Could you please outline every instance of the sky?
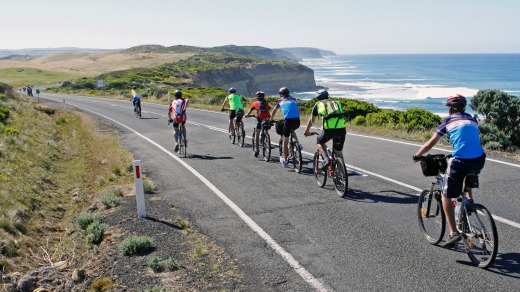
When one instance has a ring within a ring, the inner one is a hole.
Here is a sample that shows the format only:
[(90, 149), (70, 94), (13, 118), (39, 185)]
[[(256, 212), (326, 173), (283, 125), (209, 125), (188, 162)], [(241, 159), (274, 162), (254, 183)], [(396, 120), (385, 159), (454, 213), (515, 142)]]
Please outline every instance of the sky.
[(165, 46), (182, 45), (209, 47), (228, 45), (256, 45), (271, 48), (294, 47), (313, 47), (333, 51), (340, 54), (463, 53), (520, 53), (520, 0), (437, 0), (433, 1), (415, 0), (201, 0), (0, 0), (0, 49), (44, 48), (67, 47), (118, 49), (147, 44), (157, 44)]

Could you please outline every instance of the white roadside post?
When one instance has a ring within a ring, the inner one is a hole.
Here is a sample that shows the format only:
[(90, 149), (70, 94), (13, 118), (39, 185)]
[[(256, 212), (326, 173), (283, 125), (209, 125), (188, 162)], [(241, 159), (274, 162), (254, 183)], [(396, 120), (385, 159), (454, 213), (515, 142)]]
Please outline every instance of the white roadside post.
[(141, 168), (141, 161), (139, 160), (134, 160), (133, 162), (134, 174), (134, 183), (136, 192), (136, 196), (137, 208), (138, 218), (141, 218), (146, 217), (146, 212), (144, 196), (144, 189)]

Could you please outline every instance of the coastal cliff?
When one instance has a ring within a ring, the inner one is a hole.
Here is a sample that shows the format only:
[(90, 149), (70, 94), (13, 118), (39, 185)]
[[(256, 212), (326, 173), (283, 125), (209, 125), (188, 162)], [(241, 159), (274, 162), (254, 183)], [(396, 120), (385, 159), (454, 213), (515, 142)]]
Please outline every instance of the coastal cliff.
[(284, 86), (288, 87), (292, 91), (314, 91), (316, 87), (313, 70), (303, 65), (295, 64), (291, 66), (276, 64), (269, 64), (262, 63), (250, 65), (245, 67), (226, 68), (210, 70), (198, 72), (194, 77), (194, 81), (201, 86), (217, 87), (226, 90), (231, 87), (235, 87), (240, 94), (253, 97), (256, 91), (263, 91), (267, 94), (277, 94), (280, 87)]

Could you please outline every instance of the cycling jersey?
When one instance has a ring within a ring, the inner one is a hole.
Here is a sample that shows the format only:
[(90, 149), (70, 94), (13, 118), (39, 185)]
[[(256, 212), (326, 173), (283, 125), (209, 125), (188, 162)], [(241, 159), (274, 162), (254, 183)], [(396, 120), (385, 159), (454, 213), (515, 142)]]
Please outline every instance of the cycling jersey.
[(169, 109), (169, 112), (173, 113), (174, 121), (174, 123), (181, 123), (185, 121), (186, 120), (186, 116), (185, 112), (187, 100), (181, 98), (179, 99), (175, 99), (172, 103)]
[(131, 95), (133, 99), (133, 101), (134, 103), (139, 100), (141, 99), (141, 95), (134, 90), (131, 91)]
[(466, 113), (457, 112), (445, 118), (443, 122), (436, 131), (438, 135), (442, 136), (447, 133), (449, 138), (452, 142), (453, 148), (453, 157), (455, 158), (470, 159), (480, 157), (485, 152), (481, 145), (477, 121), (470, 115)]
[(259, 101), (257, 101), (253, 102), (250, 108), (251, 109), (257, 110), (258, 115), (260, 119), (260, 120), (269, 119), (270, 117), (269, 109), (271, 108), (268, 102), (264, 100), (265, 105), (263, 111)]
[(338, 101), (328, 100), (323, 100), (325, 101), (320, 101), (315, 104), (312, 110), (312, 116), (321, 116), (323, 121), (323, 129), (327, 130), (332, 129), (341, 129), (345, 128), (345, 119), (341, 116), (335, 116), (326, 118), (326, 116), (334, 112), (335, 107), (339, 113), (343, 113), (341, 105)]
[(282, 111), (284, 116), (284, 119), (296, 118), (300, 118), (300, 115), (298, 109), (298, 103), (296, 99), (290, 96), (285, 96), (287, 97), (281, 97), (277, 102), (275, 108), (281, 108)]
[(244, 107), (242, 103), (242, 97), (239, 95), (235, 93), (233, 94), (231, 94), (226, 97), (226, 101), (228, 101), (230, 106), (230, 110), (234, 110), (243, 109)]

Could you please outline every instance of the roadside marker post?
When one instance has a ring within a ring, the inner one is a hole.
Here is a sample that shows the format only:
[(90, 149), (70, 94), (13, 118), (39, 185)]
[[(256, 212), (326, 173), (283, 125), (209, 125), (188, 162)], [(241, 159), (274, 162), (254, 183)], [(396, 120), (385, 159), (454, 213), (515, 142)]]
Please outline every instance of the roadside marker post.
[(133, 162), (134, 176), (134, 184), (136, 192), (136, 196), (137, 208), (138, 218), (141, 218), (146, 217), (146, 212), (144, 196), (144, 190), (141, 167), (141, 161), (139, 160), (134, 160)]

